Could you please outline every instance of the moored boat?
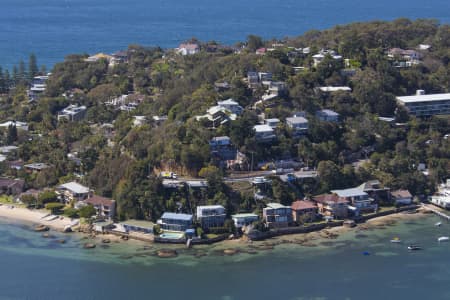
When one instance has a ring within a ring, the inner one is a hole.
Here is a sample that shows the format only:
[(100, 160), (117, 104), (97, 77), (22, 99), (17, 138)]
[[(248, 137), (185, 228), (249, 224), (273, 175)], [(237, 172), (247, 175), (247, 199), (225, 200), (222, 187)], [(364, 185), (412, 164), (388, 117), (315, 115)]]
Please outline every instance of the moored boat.
[(440, 237), (438, 238), (438, 242), (442, 242), (449, 241), (449, 237), (445, 236)]
[(407, 249), (411, 251), (418, 250), (422, 250), (422, 248), (420, 246), (416, 245), (410, 245), (406, 248), (409, 248)]
[(401, 242), (400, 238), (396, 237), (395, 237), (389, 241), (392, 243), (401, 243)]

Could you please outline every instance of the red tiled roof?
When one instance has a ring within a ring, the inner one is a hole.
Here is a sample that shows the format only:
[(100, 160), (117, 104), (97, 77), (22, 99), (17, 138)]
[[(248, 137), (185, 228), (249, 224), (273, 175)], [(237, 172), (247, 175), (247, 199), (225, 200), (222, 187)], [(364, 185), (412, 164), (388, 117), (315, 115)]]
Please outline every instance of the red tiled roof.
[(85, 200), (88, 204), (96, 205), (111, 206), (115, 201), (109, 198), (102, 197), (97, 195), (95, 195)]
[(292, 210), (296, 211), (301, 210), (312, 209), (317, 207), (315, 203), (311, 201), (305, 200), (299, 200), (294, 202), (293, 202), (291, 206)]
[(315, 202), (322, 203), (334, 202), (337, 203), (348, 203), (348, 201), (344, 198), (342, 198), (338, 196), (335, 194), (321, 194), (323, 195), (314, 196), (313, 199)]

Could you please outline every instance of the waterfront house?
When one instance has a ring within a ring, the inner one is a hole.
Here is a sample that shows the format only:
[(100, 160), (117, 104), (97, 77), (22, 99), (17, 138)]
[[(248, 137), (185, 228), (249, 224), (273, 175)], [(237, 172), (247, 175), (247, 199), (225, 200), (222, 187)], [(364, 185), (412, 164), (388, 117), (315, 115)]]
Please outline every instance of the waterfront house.
[(80, 106), (71, 104), (58, 113), (57, 117), (58, 121), (65, 119), (69, 121), (79, 121), (85, 118), (87, 109), (86, 106)]
[(313, 201), (317, 203), (318, 208), (318, 212), (322, 215), (326, 217), (333, 217), (336, 219), (342, 219), (347, 218), (348, 214), (348, 201), (345, 199), (340, 197), (335, 194), (321, 194), (323, 195), (314, 196)]
[(86, 204), (90, 204), (91, 205), (95, 208), (97, 212), (97, 216), (104, 217), (110, 219), (114, 217), (115, 213), (116, 201), (112, 199), (95, 195), (91, 197), (90, 197), (84, 201)]
[(389, 194), (391, 194), (391, 198), (393, 201), (395, 205), (408, 205), (412, 203), (412, 196), (408, 190), (404, 190), (400, 189), (400, 190), (393, 191)]
[(86, 199), (90, 196), (92, 192), (89, 188), (82, 185), (76, 182), (70, 182), (61, 185), (57, 187), (57, 193), (63, 197), (64, 198), (64, 202), (68, 203), (71, 201), (81, 201)]
[(327, 109), (323, 109), (316, 112), (316, 116), (319, 120), (327, 122), (338, 122), (339, 120), (339, 114), (331, 110)]
[(292, 221), (292, 210), (290, 206), (285, 206), (281, 204), (277, 203), (267, 203), (267, 207), (263, 208), (263, 218), (269, 228), (274, 228), (287, 227)]
[(198, 44), (194, 43), (183, 43), (181, 44), (180, 44), (177, 50), (178, 53), (182, 55), (191, 55), (196, 54), (200, 52), (200, 47)]
[(224, 206), (218, 205), (209, 205), (207, 206), (197, 206), (196, 213), (197, 220), (201, 224), (202, 228), (206, 229), (214, 227), (223, 227), (225, 221), (226, 215)]
[(255, 132), (255, 139), (259, 142), (272, 142), (276, 137), (275, 133), (273, 129), (273, 128), (268, 125), (264, 124), (266, 125), (255, 125), (253, 128)]
[(113, 224), (115, 225), (115, 231), (123, 232), (127, 233), (136, 232), (148, 234), (154, 233), (153, 232), (154, 223), (150, 222), (150, 221), (130, 219), (117, 224)]
[(435, 115), (450, 115), (450, 93), (432, 94), (425, 94), (425, 90), (417, 90), (416, 95), (412, 96), (400, 96), (396, 98), (398, 105), (403, 106), (409, 113), (418, 117), (427, 117)]
[(374, 199), (369, 197), (369, 195), (358, 187), (354, 188), (345, 189), (337, 190), (332, 190), (331, 192), (337, 195), (337, 196), (346, 200), (353, 206), (348, 208), (354, 211), (355, 215), (359, 215), (360, 212), (364, 212), (375, 211), (378, 209), (378, 205), (374, 203)]
[(241, 214), (236, 214), (231, 216), (236, 228), (238, 228), (238, 229), (251, 224), (256, 221), (258, 221), (259, 217), (258, 215), (251, 213), (239, 213)]
[(193, 216), (189, 214), (188, 214), (165, 212), (162, 216), (160, 220), (158, 220), (158, 224), (160, 224), (162, 229), (166, 230), (175, 231), (185, 232), (187, 228), (188, 229), (191, 228), (193, 223)]
[(432, 196), (430, 202), (435, 205), (439, 206), (446, 209), (450, 209), (450, 179), (447, 179), (446, 183), (441, 185), (438, 187), (438, 191), (433, 195)]
[(24, 189), (25, 185), (25, 181), (21, 179), (0, 178), (0, 194), (11, 195), (18, 195), (22, 193)]
[(383, 186), (379, 180), (371, 180), (364, 183), (357, 187), (362, 191), (365, 192), (370, 196), (368, 197), (372, 198), (376, 203), (380, 203), (382, 202), (386, 203), (390, 203), (391, 199), (390, 188), (386, 187)]
[(291, 207), (293, 216), (293, 220), (301, 224), (307, 222), (311, 222), (315, 221), (317, 216), (318, 210), (316, 203), (306, 200), (297, 200), (291, 204)]
[(294, 136), (302, 135), (307, 133), (308, 129), (308, 120), (304, 117), (298, 116), (300, 117), (290, 117), (286, 118), (286, 123), (287, 127), (291, 129), (293, 133)]

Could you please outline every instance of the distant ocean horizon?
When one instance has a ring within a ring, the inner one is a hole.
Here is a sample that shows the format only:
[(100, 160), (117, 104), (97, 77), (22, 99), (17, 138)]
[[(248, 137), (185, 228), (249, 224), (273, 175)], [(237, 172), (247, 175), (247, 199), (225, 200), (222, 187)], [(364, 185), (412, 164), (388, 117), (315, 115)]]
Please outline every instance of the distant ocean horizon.
[(403, 17), (412, 19), (427, 18), (437, 19), (441, 23), (450, 23), (450, 0), (421, 1), (417, 0), (380, 1), (361, 1), (343, 0), (339, 1), (319, 0), (255, 0), (251, 1), (233, 0), (226, 1), (202, 0), (183, 1), (177, 0), (131, 0), (126, 2), (119, 0), (2, 0), (0, 12), (0, 66), (9, 69), (21, 60), (26, 61), (31, 53), (36, 53), (40, 65), (45, 64), (49, 69), (57, 62), (62, 61), (66, 55), (76, 53), (92, 53), (102, 52), (111, 53), (125, 48), (132, 43), (147, 46), (176, 47), (180, 42), (195, 37), (203, 41), (214, 40), (224, 44), (233, 44), (240, 41), (244, 41), (249, 34), (259, 35), (266, 39), (300, 35), (311, 29), (326, 29), (336, 25), (362, 21), (391, 20)]

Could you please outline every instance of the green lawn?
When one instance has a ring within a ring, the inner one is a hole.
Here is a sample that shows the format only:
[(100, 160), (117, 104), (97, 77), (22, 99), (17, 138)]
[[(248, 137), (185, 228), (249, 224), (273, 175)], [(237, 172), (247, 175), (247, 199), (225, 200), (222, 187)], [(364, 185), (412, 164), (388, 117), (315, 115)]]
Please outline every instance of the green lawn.
[(13, 201), (13, 197), (5, 195), (0, 195), (0, 203), (7, 204), (11, 204), (15, 203)]

